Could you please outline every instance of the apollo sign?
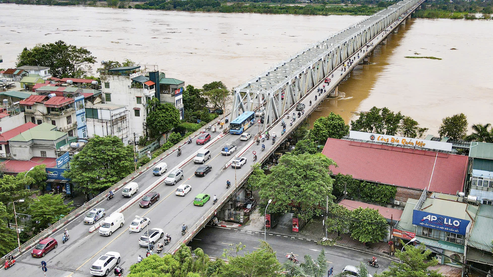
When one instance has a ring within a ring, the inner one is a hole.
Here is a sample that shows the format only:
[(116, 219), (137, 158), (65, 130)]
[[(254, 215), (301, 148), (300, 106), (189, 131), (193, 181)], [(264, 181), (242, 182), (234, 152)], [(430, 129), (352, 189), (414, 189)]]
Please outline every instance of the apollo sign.
[(467, 227), (471, 221), (468, 220), (460, 219), (452, 217), (441, 215), (415, 210), (413, 212), (413, 224), (420, 226), (439, 230), (447, 232), (465, 235)]

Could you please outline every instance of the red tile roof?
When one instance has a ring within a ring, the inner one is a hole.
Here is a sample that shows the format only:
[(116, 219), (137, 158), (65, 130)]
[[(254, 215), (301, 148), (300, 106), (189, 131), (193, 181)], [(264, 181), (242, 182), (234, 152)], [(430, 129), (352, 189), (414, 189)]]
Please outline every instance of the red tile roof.
[(364, 208), (369, 208), (377, 210), (383, 217), (390, 220), (391, 219), (398, 221), (400, 221), (403, 210), (396, 209), (370, 204), (369, 204), (362, 202), (344, 199), (338, 204), (345, 207), (351, 211), (361, 207), (361, 208), (366, 209)]
[(70, 78), (64, 78), (59, 81), (66, 82), (69, 80), (70, 80), (74, 83), (91, 83), (95, 80), (90, 79), (86, 79)]
[(33, 103), (41, 103), (48, 97), (45, 95), (31, 95), (26, 99), (19, 102), (21, 106), (22, 105), (24, 105), (31, 106), (35, 104)]
[(52, 97), (47, 101), (44, 104), (46, 107), (57, 108), (67, 105), (71, 103), (74, 103), (74, 99), (72, 98), (63, 97), (59, 96), (55, 96), (53, 97)]
[(47, 83), (36, 83), (33, 87), (33, 89), (34, 91), (39, 88), (47, 86), (53, 86), (54, 88), (54, 85), (49, 83), (49, 82)]
[(150, 81), (145, 82), (144, 84), (148, 86), (151, 86), (155, 84), (154, 82), (149, 80)]
[(13, 74), (16, 70), (17, 69), (12, 69), (11, 68), (7, 69), (4, 73), (5, 74)]
[(87, 98), (95, 94), (93, 93), (82, 93), (85, 99), (86, 98)]
[[(468, 161), (468, 157), (464, 156), (421, 150), (405, 148), (369, 143), (335, 139), (329, 138), (327, 141), (322, 153), (336, 162), (338, 166), (332, 169), (333, 174), (347, 174), (351, 175), (356, 179), (392, 185), (400, 187), (422, 190), (427, 187), (429, 191), (450, 194), (455, 194), (459, 191), (463, 191), (463, 186), (466, 176)], [(431, 176), (432, 178), (429, 188), (428, 187)], [(435, 156), (437, 161), (435, 166)]]
[(33, 157), (31, 160), (27, 161), (13, 160), (9, 160), (2, 162), (4, 165), (4, 172), (6, 173), (15, 174), (28, 171), (29, 170), (33, 167), (38, 165), (45, 164), (47, 168), (52, 168), (56, 167), (56, 158)]
[(7, 144), (9, 139), (10, 139), (20, 134), (21, 133), (30, 129), (37, 126), (37, 125), (31, 122), (29, 122), (22, 125), (8, 131), (4, 132), (0, 134), (0, 144)]

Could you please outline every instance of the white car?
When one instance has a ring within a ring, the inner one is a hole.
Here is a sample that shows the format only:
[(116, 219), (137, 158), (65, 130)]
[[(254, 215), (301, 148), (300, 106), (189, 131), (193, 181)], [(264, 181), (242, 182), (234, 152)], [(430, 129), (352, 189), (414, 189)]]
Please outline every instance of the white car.
[(228, 144), (226, 145), (222, 148), (221, 153), (223, 155), (229, 156), (230, 155), (236, 151), (236, 146), (232, 144)]
[(184, 196), (189, 193), (192, 189), (191, 185), (187, 184), (181, 184), (176, 190), (175, 194), (178, 196)]
[(111, 271), (114, 267), (120, 263), (120, 254), (117, 252), (107, 252), (107, 253), (103, 255), (95, 262), (93, 264), (91, 267), (90, 272), (93, 276), (107, 276)]
[(160, 239), (164, 236), (164, 232), (162, 229), (158, 228), (154, 228), (149, 231), (150, 235), (146, 232), (140, 237), (139, 241), (139, 245), (142, 247), (148, 247), (149, 245), (149, 243), (154, 244)]
[(105, 209), (103, 208), (94, 208), (87, 213), (85, 218), (84, 219), (84, 224), (93, 224), (105, 216)]
[[(354, 266), (350, 265), (347, 265), (343, 270), (342, 274), (343, 273), (346, 273), (348, 277), (349, 276), (353, 276), (362, 277), (364, 276), (360, 276), (359, 271), (359, 269)], [(372, 277), (372, 275), (368, 274), (367, 277)]]
[(252, 136), (248, 133), (243, 133), (242, 135), (241, 133), (240, 140), (242, 141), (246, 141), (250, 139), (251, 137)]
[(139, 232), (143, 229), (150, 223), (150, 219), (146, 217), (144, 217), (136, 216), (136, 217), (132, 222), (130, 225), (129, 232)]
[(238, 157), (236, 158), (232, 161), (231, 166), (233, 168), (240, 168), (244, 165), (246, 164), (247, 160), (245, 157)]

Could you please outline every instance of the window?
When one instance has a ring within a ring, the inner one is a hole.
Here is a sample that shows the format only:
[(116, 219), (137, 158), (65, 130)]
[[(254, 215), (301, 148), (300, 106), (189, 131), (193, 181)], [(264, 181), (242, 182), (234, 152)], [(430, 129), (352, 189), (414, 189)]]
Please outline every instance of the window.
[(67, 116), (66, 118), (67, 122), (67, 124), (71, 124), (72, 123), (72, 119), (71, 116)]
[(0, 145), (0, 151), (3, 150), (2, 145)]
[(33, 108), (30, 106), (26, 106), (25, 105), (26, 109), (31, 110)]
[(73, 134), (73, 130), (71, 130), (67, 133), (69, 134), (67, 135), (72, 137), (74, 133)]
[(492, 200), (484, 199), (482, 200), (482, 204), (488, 205), (492, 205), (493, 203), (493, 201)]
[(137, 95), (136, 100), (137, 104), (142, 104), (142, 97), (138, 96)]
[(47, 155), (46, 151), (40, 151), (41, 157), (47, 157)]
[(446, 241), (459, 244), (463, 244), (463, 236), (459, 234), (451, 233), (447, 233)]
[(36, 122), (34, 117), (31, 117), (31, 122), (34, 123)]
[(107, 102), (111, 102), (111, 93), (105, 93), (105, 101)]
[(56, 122), (57, 121), (53, 120), (51, 121), (52, 125), (55, 125), (56, 127)]
[(105, 82), (105, 88), (109, 89), (110, 87), (110, 83), (109, 82)]
[(175, 106), (180, 106), (182, 102), (182, 99), (181, 98), (175, 101)]
[(135, 108), (134, 113), (135, 117), (140, 117), (140, 110), (136, 109)]
[(39, 125), (43, 124), (42, 123), (42, 120), (39, 120), (38, 118), (37, 123)]
[(430, 228), (423, 227), (422, 230), (422, 235), (426, 237), (432, 237), (432, 229)]

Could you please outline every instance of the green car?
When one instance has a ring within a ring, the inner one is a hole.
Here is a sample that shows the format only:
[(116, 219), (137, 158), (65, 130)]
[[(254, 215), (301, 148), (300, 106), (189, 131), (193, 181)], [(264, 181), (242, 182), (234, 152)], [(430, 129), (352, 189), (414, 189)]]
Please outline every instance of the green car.
[(210, 195), (206, 194), (198, 194), (195, 198), (193, 204), (196, 206), (202, 206), (210, 200)]

